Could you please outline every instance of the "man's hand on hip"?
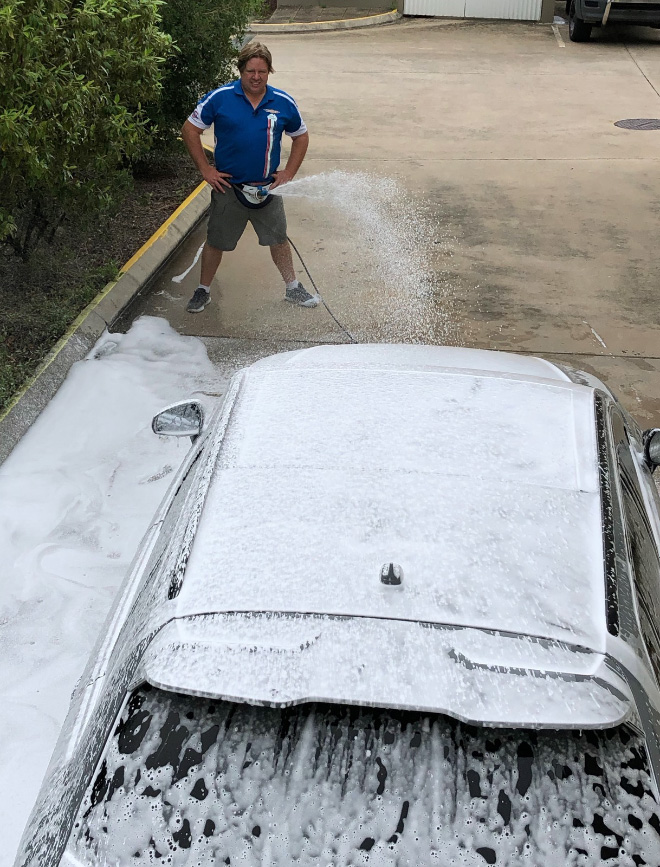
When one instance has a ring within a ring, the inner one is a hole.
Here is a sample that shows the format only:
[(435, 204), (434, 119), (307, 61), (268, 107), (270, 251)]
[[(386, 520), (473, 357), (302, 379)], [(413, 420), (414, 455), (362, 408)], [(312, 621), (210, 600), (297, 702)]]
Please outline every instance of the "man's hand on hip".
[(202, 172), (204, 180), (215, 190), (224, 194), (227, 190), (231, 188), (231, 184), (227, 181), (232, 177), (230, 173), (220, 172), (211, 166), (208, 166), (208, 169)]
[(274, 172), (275, 180), (271, 186), (271, 189), (278, 187), (293, 180), (302, 163), (308, 147), (309, 139), (309, 135), (306, 131), (305, 133), (295, 137), (292, 142), (290, 156), (284, 169)]
[(294, 179), (294, 173), (290, 171), (285, 168), (285, 169), (280, 170), (273, 173), (275, 178), (274, 182), (270, 186), (271, 190), (279, 186), (289, 182)]

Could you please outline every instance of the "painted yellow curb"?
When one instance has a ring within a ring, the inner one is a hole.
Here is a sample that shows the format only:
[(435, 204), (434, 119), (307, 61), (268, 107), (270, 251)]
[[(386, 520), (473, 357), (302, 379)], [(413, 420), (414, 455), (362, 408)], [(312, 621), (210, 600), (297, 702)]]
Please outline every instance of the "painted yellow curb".
[(347, 19), (336, 19), (324, 21), (304, 22), (293, 22), (267, 23), (254, 24), (250, 26), (249, 32), (253, 33), (284, 32), (302, 32), (313, 29), (319, 31), (334, 29), (352, 29), (371, 24), (390, 23), (402, 17), (396, 8), (387, 12)]
[(19, 401), (54, 361), (79, 327), (104, 299), (115, 286), (121, 277), (142, 257), (159, 238), (163, 236), (169, 227), (180, 214), (207, 186), (206, 182), (202, 182), (124, 265), (119, 271), (117, 278), (108, 283), (99, 293), (81, 312), (71, 324), (63, 335), (45, 357), (34, 373), (13, 396), (0, 415), (0, 422), (4, 419)]
[(185, 200), (173, 213), (142, 246), (128, 261), (120, 270), (120, 276), (131, 268), (141, 257), (167, 230), (177, 217), (201, 192), (207, 186), (204, 180)]

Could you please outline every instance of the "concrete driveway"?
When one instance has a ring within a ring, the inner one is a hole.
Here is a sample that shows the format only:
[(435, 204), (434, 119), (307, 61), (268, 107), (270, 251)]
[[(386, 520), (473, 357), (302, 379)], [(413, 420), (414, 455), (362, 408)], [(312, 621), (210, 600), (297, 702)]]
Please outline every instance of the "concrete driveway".
[[(277, 73), (270, 81), (295, 95), (310, 129), (311, 147), (299, 178), (332, 172), (321, 198), (288, 198), (289, 231), (337, 319), (359, 340), (418, 340), (538, 354), (589, 369), (611, 385), (643, 425), (660, 425), (660, 267), (656, 258), (660, 228), (660, 132), (623, 131), (613, 124), (623, 118), (660, 117), (660, 34), (643, 28), (609, 30), (580, 46), (569, 42), (566, 25), (404, 19), (397, 24), (355, 31), (269, 37)], [(253, 341), (338, 341), (347, 339), (322, 307), (305, 311), (283, 303), (280, 278), (250, 230), (222, 265), (213, 288), (214, 302), (200, 315), (185, 314), (185, 303), (197, 284), (197, 269), (179, 286), (169, 278), (186, 267), (204, 236), (201, 228), (136, 311), (166, 316), (181, 333)]]

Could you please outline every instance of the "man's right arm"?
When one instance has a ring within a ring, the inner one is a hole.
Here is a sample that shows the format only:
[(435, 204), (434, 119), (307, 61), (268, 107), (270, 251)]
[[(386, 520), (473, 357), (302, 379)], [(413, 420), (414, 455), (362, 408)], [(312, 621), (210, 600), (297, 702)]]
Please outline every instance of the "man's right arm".
[(200, 172), (204, 180), (212, 186), (216, 191), (224, 193), (231, 186), (228, 180), (232, 176), (227, 173), (217, 171), (213, 166), (209, 165), (201, 140), (201, 136), (204, 130), (197, 127), (187, 119), (181, 131), (183, 141), (194, 163)]

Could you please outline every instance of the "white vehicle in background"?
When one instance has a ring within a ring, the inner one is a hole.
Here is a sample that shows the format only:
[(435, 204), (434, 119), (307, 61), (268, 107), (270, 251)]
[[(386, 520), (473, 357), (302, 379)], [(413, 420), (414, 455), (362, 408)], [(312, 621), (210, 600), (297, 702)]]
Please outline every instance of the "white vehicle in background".
[(660, 518), (651, 472), (660, 461), (660, 430), (642, 432), (600, 381), (536, 358), (446, 347), (387, 345), (321, 346), (269, 357), (236, 374), (218, 413), (205, 424), (201, 406), (192, 401), (170, 407), (153, 420), (156, 432), (192, 436), (193, 446), (139, 550), (96, 651), (80, 684), (15, 863), (24, 867), (99, 865), (334, 865), (625, 865), (660, 864), (660, 632)]

